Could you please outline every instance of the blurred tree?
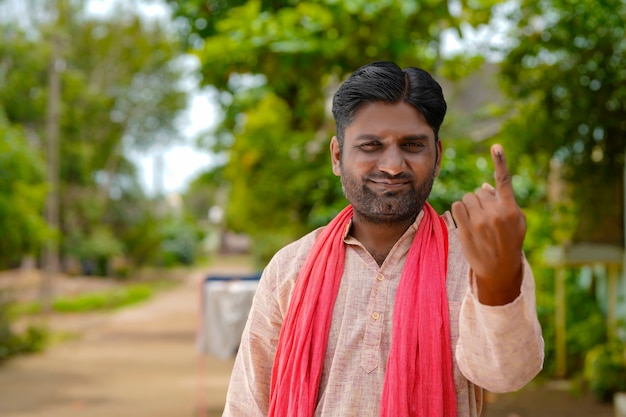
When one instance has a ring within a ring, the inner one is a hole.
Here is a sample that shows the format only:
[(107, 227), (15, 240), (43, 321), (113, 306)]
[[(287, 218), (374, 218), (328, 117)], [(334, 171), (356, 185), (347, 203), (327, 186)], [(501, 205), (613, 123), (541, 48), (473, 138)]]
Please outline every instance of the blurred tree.
[[(223, 176), (223, 167), (218, 166), (201, 174), (190, 183), (183, 197), (185, 209), (196, 219), (203, 221), (209, 220), (209, 212), (215, 206), (219, 206), (223, 205), (224, 194), (225, 190), (220, 186), (224, 183)], [(220, 219), (211, 219), (211, 221), (219, 223)]]
[[(624, 245), (624, 156), (626, 144), (626, 72), (623, 67), (626, 56), (626, 3), (621, 0), (607, 0), (600, 2), (588, 0), (521, 0), (518, 7), (510, 9), (509, 20), (512, 24), (509, 38), (513, 42), (502, 64), (503, 85), (510, 98), (509, 107), (513, 117), (504, 130), (508, 148), (518, 155), (527, 155), (534, 160), (533, 178), (562, 178), (560, 186), (550, 188), (542, 201), (538, 201), (527, 222), (541, 224), (544, 243), (554, 244), (587, 242), (620, 246)], [(594, 281), (585, 288), (581, 283), (581, 271), (571, 271), (566, 282), (567, 316), (567, 375), (580, 373), (585, 353), (593, 346), (606, 340), (606, 328), (604, 315), (597, 302)], [(538, 308), (546, 342), (546, 372), (555, 372), (555, 326), (554, 271), (538, 269), (542, 263), (536, 262)]]
[(503, 63), (502, 70), (506, 91), (512, 96), (516, 117), (508, 128), (510, 143), (516, 154), (526, 153), (535, 156), (538, 168), (546, 178), (550, 160), (559, 161), (564, 176), (572, 185), (572, 194), (578, 220), (567, 236), (561, 236), (564, 240), (623, 245), (624, 239), (623, 197), (624, 177), (624, 155), (626, 143), (626, 72), (624, 68), (626, 57), (626, 3), (621, 0), (522, 0), (519, 7), (512, 10), (509, 17), (514, 24), (511, 36), (515, 44)]
[(45, 222), (41, 215), (45, 201), (46, 187), (44, 180), (44, 163), (40, 156), (30, 148), (23, 129), (15, 126), (8, 126), (6, 120), (0, 113), (0, 230), (2, 230), (2, 239), (0, 239), (0, 268), (14, 267), (18, 265), (24, 255), (35, 255), (49, 232)]
[(328, 144), (335, 128), (329, 113), (329, 98), (340, 81), (351, 71), (368, 62), (383, 59), (393, 60), (404, 66), (413, 65), (443, 74), (462, 74), (459, 67), (469, 71), (474, 65), (462, 66), (470, 60), (457, 59), (453, 70), (446, 67), (441, 52), (442, 30), (460, 27), (461, 22), (477, 24), (487, 21), (497, 0), (459, 1), (449, 8), (449, 2), (392, 0), (377, 2), (347, 0), (331, 1), (240, 1), (170, 0), (188, 48), (200, 58), (204, 84), (212, 84), (218, 89), (224, 117), (213, 143), (208, 144), (218, 150), (228, 149), (229, 159), (223, 175), (231, 190), (226, 211), (228, 227), (253, 235), (260, 258), (264, 260), (287, 241), (325, 223), (345, 204), (339, 182), (330, 171)]
[[(62, 252), (66, 255), (85, 256), (85, 252), (102, 251), (98, 256), (108, 256), (120, 252), (129, 242), (122, 241), (127, 229), (135, 226), (130, 221), (112, 220), (114, 210), (131, 209), (126, 200), (135, 200), (141, 191), (137, 184), (135, 168), (125, 155), (128, 150), (145, 150), (152, 146), (167, 144), (179, 139), (175, 123), (176, 117), (186, 104), (186, 95), (182, 82), (187, 70), (177, 38), (157, 21), (145, 21), (135, 13), (121, 10), (111, 17), (92, 18), (83, 14), (83, 1), (72, 1), (37, 21), (38, 25), (22, 29), (10, 22), (2, 23), (0, 49), (0, 107), (4, 109), (11, 124), (23, 126), (36, 149), (44, 150), (47, 138), (44, 131), (47, 96), (47, 71), (51, 47), (47, 40), (54, 38), (60, 43), (61, 55), (57, 63), (61, 72), (60, 147), (60, 231)], [(152, 210), (150, 204), (135, 205), (134, 210)], [(129, 215), (129, 219), (141, 220), (143, 216)]]

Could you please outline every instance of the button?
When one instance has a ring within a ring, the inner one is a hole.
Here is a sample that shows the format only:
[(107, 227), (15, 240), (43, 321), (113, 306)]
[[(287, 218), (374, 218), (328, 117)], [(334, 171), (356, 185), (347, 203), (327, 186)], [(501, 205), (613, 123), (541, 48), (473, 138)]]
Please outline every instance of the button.
[(385, 278), (383, 274), (379, 274), (377, 277), (378, 282), (379, 281), (383, 281)]
[(374, 312), (373, 314), (372, 312), (372, 317), (374, 320), (378, 320), (380, 317), (379, 313), (378, 312)]

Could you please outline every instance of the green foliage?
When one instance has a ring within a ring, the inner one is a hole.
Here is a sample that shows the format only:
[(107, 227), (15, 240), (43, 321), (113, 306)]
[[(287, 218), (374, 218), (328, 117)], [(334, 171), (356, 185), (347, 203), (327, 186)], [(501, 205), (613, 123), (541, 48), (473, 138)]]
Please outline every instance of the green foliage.
[[(131, 262), (137, 265), (155, 258), (151, 252), (161, 244), (153, 241), (149, 232), (152, 206), (138, 185), (135, 167), (125, 156), (129, 150), (144, 150), (156, 145), (166, 145), (178, 140), (176, 118), (186, 105), (186, 93), (182, 82), (186, 72), (178, 40), (157, 22), (149, 22), (132, 12), (125, 11), (108, 18), (88, 18), (80, 9), (84, 2), (61, 2), (56, 16), (45, 21), (32, 19), (33, 25), (26, 31), (6, 22), (0, 23), (0, 110), (6, 113), (10, 128), (20, 125), (26, 127), (31, 144), (25, 148), (33, 160), (45, 153), (47, 142), (45, 127), (48, 95), (48, 75), (53, 48), (56, 43), (60, 52), (55, 67), (60, 70), (61, 83), (60, 112), (60, 232), (57, 236), (64, 255), (77, 256), (83, 260), (99, 263), (102, 271), (108, 259), (126, 249)], [(28, 211), (23, 204), (14, 208), (23, 210), (20, 218), (29, 218), (29, 228), (38, 230), (41, 218), (27, 215), (41, 210), (40, 198), (46, 190), (32, 181), (9, 193), (14, 200), (29, 202)], [(36, 250), (42, 240), (31, 230), (16, 235), (11, 229), (11, 235), (20, 236)], [(24, 251), (22, 242), (6, 242), (17, 250)], [(146, 235), (146, 242), (138, 241), (141, 234)], [(21, 135), (18, 131), (10, 131), (12, 136)], [(13, 230), (27, 227), (17, 224)], [(24, 162), (24, 169), (32, 165)]]
[(87, 236), (74, 235), (66, 237), (65, 241), (66, 249), (65, 253), (79, 259), (86, 265), (91, 265), (90, 270), (83, 272), (93, 275), (105, 276), (109, 274), (107, 263), (108, 260), (114, 257), (119, 256), (123, 253), (123, 245), (121, 241), (113, 236), (111, 230), (104, 226), (96, 226), (91, 234)]
[(45, 200), (46, 186), (43, 179), (43, 163), (38, 154), (29, 147), (23, 130), (18, 127), (7, 126), (0, 114), (0, 230), (2, 230), (2, 239), (0, 239), (0, 268), (4, 268), (18, 264), (23, 255), (35, 253), (40, 243), (49, 235), (47, 227), (41, 216)]
[(453, 202), (461, 199), (465, 193), (473, 191), (485, 182), (493, 183), (493, 168), (488, 145), (467, 139), (458, 139), (443, 143), (444, 147), (439, 177), (436, 180), (429, 201), (432, 206), (440, 213), (450, 209)]
[(584, 377), (589, 384), (591, 391), (598, 400), (608, 402), (612, 400), (614, 392), (626, 392), (626, 344), (618, 340), (599, 345), (590, 350), (586, 356)]
[(203, 234), (196, 223), (189, 218), (173, 218), (163, 224), (162, 229), (163, 238), (161, 246), (161, 264), (168, 267), (178, 265), (191, 265), (195, 262), (198, 255), (200, 243), (203, 237)]
[[(293, 231), (300, 234), (310, 226), (306, 220), (306, 216), (316, 202), (313, 198), (321, 198), (317, 203), (329, 200), (313, 190), (321, 188), (315, 183), (326, 178), (333, 178), (328, 165), (329, 161), (328, 150), (320, 143), (312, 143), (311, 138), (315, 132), (290, 132), (288, 126), (293, 116), (286, 102), (272, 93), (267, 93), (256, 106), (245, 113), (246, 122), (231, 149), (231, 163), (225, 168), (225, 176), (229, 179), (232, 188), (228, 208), (232, 227), (238, 231), (246, 231), (254, 236), (264, 231), (272, 230), (277, 233)], [(293, 201), (294, 195), (298, 195), (297, 201)], [(267, 196), (272, 196), (272, 200), (268, 202)]]
[(6, 332), (5, 329), (0, 329), (0, 364), (10, 358), (14, 356), (31, 353), (41, 352), (45, 348), (48, 338), (48, 334), (44, 328), (31, 326), (26, 329), (22, 334), (18, 334), (10, 332)]
[(28, 327), (23, 333), (17, 333), (12, 329), (9, 319), (11, 315), (8, 312), (10, 306), (3, 294), (0, 294), (0, 364), (10, 358), (17, 355), (28, 353), (34, 353), (43, 350), (48, 340), (48, 334), (44, 328), (33, 326)]
[(150, 286), (142, 284), (136, 284), (119, 289), (85, 294), (80, 296), (68, 297), (63, 297), (55, 299), (53, 303), (53, 310), (59, 312), (65, 313), (74, 312), (84, 312), (98, 310), (107, 310), (114, 309), (138, 303), (149, 299), (153, 294), (153, 290)]
[(206, 221), (211, 208), (223, 204), (224, 193), (223, 189), (225, 185), (224, 170), (222, 166), (218, 166), (201, 174), (190, 183), (183, 196), (184, 206), (189, 214), (200, 221)]
[[(512, 100), (506, 104), (510, 118), (501, 135), (507, 150), (517, 155), (529, 155), (534, 163), (527, 165), (532, 177), (546, 181), (551, 177), (551, 199), (546, 189), (543, 197), (526, 211), (529, 228), (527, 242), (540, 249), (545, 246), (573, 242), (588, 242), (623, 246), (623, 184), (624, 152), (626, 145), (626, 75), (623, 64), (626, 53), (625, 33), (626, 5), (623, 1), (521, 0), (518, 7), (510, 9), (509, 19), (512, 24), (510, 36), (514, 43), (501, 64), (503, 88)], [(578, 274), (571, 271), (567, 281), (567, 324), (568, 374), (577, 374), (582, 368), (586, 353), (594, 346), (605, 342), (605, 318), (597, 303), (594, 287), (581, 287)], [(532, 254), (537, 286), (538, 307), (546, 344), (546, 372), (551, 374), (554, 364), (554, 272), (542, 265), (541, 249)], [(555, 179), (565, 180), (567, 185), (559, 184)]]
[[(443, 29), (460, 26), (461, 19), (477, 24), (486, 22), (496, 1), (460, 1), (459, 14), (450, 14), (447, 2), (393, 0), (378, 2), (347, 0), (319, 1), (238, 1), (170, 0), (188, 46), (200, 58), (203, 83), (217, 87), (224, 117), (216, 133), (216, 141), (210, 144), (217, 150), (227, 152), (229, 158), (224, 170), (224, 185), (229, 191), (226, 213), (228, 228), (248, 233), (253, 237), (255, 250), (264, 258), (286, 242), (328, 221), (346, 204), (339, 180), (332, 175), (328, 145), (335, 128), (327, 109), (329, 96), (346, 75), (365, 63), (383, 59), (393, 60), (404, 66), (412, 65), (435, 71), (446, 65), (440, 54), (440, 36)], [(454, 62), (455, 69), (468, 62), (458, 56)]]
[[(104, 290), (76, 295), (59, 297), (54, 300), (52, 304), (52, 310), (61, 313), (81, 313), (93, 311), (105, 311), (117, 309), (140, 303), (149, 299), (157, 292), (172, 287), (176, 281), (166, 280), (157, 280), (157, 281), (126, 284), (120, 287)], [(39, 302), (22, 302), (11, 304), (6, 310), (7, 316), (13, 319), (24, 316), (33, 315), (41, 313), (41, 306)]]
[(511, 146), (519, 153), (527, 153), (539, 156), (539, 161), (547, 169), (548, 158), (555, 158), (563, 163), (563, 174), (577, 186), (572, 191), (580, 218), (573, 235), (574, 240), (623, 245), (623, 227), (615, 227), (623, 224), (623, 174), (626, 131), (626, 75), (623, 64), (626, 53), (625, 33), (626, 5), (623, 1), (524, 0), (509, 16), (516, 26), (511, 35), (517, 43), (507, 56), (502, 67), (506, 91), (515, 99), (511, 104), (517, 115), (510, 126)]
[(574, 275), (566, 289), (566, 298), (568, 303), (567, 320), (567, 336), (568, 366), (570, 373), (576, 373), (583, 369), (586, 352), (590, 350), (593, 346), (606, 341), (606, 321), (604, 315), (600, 309), (595, 297), (595, 291), (593, 287), (587, 288), (583, 287), (575, 281), (576, 276)]
[[(299, 85), (299, 95), (320, 100), (319, 90), (324, 87), (324, 79), (335, 72), (339, 77), (369, 61), (380, 59), (395, 59), (403, 63), (421, 61), (421, 66), (430, 67), (438, 56), (438, 37), (441, 29), (459, 26), (459, 20), (450, 13), (446, 2), (392, 0), (380, 2), (350, 1), (308, 1), (304, 2), (251, 0), (246, 2), (194, 1), (170, 0), (176, 14), (184, 19), (183, 34), (190, 45), (201, 57), (205, 82), (227, 90), (230, 74), (259, 73), (267, 77), (268, 83), (281, 97), (294, 96), (289, 91)], [(476, 18), (474, 24), (484, 23), (489, 17), (490, 7), (494, 2), (463, 2), (459, 3), (465, 21), (471, 16)], [(313, 111), (302, 108), (310, 116)], [(299, 104), (306, 106), (306, 100)]]
[[(583, 279), (580, 270), (568, 270), (566, 276), (565, 286), (567, 305), (566, 316), (567, 376), (579, 376), (583, 371), (586, 355), (594, 346), (605, 343), (607, 339), (605, 316), (599, 305), (596, 294), (596, 280), (592, 279), (587, 282)], [(541, 262), (533, 265), (535, 274), (537, 293), (537, 310), (545, 343), (545, 351), (544, 374), (553, 375), (556, 367), (555, 324), (555, 295), (554, 288), (555, 278), (553, 269), (542, 268)]]

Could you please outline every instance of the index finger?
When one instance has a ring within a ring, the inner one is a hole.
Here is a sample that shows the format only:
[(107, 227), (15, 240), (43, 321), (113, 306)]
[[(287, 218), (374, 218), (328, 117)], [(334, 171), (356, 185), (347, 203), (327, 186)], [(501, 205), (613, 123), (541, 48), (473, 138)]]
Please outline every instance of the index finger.
[(511, 177), (506, 161), (503, 147), (498, 144), (494, 144), (491, 148), (491, 153), (495, 168), (495, 172), (496, 196), (502, 198), (514, 198), (514, 194)]

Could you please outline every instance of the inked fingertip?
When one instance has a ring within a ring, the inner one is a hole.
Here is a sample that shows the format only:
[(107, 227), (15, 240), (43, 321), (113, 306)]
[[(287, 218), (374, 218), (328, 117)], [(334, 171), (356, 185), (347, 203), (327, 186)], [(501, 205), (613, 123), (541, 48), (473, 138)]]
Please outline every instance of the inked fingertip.
[(498, 157), (499, 162), (503, 162), (504, 160), (504, 156), (501, 149), (496, 149), (495, 154), (496, 152), (497, 159)]
[(493, 145), (492, 149), (493, 153), (499, 162), (503, 162), (505, 160), (504, 155), (503, 149), (501, 145), (497, 144), (495, 145)]

